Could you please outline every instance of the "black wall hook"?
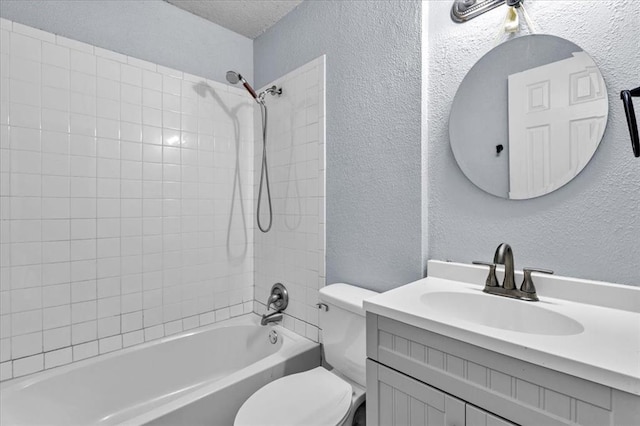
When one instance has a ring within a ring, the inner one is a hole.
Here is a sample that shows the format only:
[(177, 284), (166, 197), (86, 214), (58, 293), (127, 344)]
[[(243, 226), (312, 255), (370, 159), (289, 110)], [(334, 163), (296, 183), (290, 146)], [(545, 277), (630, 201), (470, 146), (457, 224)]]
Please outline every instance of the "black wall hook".
[(632, 97), (640, 97), (640, 87), (630, 90), (623, 90), (620, 95), (623, 102), (631, 138), (632, 149), (635, 157), (640, 157), (640, 140), (638, 132), (638, 127), (636, 119)]

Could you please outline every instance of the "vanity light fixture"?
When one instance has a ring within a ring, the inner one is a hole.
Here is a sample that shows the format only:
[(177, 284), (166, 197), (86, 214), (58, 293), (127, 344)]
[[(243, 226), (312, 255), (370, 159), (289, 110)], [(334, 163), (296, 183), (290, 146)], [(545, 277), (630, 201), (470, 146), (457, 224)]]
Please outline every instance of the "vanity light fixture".
[(531, 30), (533, 30), (530, 20), (524, 9), (523, 4), (524, 0), (455, 0), (451, 10), (451, 17), (454, 22), (459, 23), (465, 22), (505, 3), (509, 8), (505, 25), (506, 32), (515, 32), (519, 31), (518, 14), (515, 9), (522, 9), (522, 12)]
[(506, 0), (455, 0), (451, 10), (451, 17), (454, 22), (458, 23), (462, 23), (482, 14), (485, 12), (495, 8), (505, 3)]

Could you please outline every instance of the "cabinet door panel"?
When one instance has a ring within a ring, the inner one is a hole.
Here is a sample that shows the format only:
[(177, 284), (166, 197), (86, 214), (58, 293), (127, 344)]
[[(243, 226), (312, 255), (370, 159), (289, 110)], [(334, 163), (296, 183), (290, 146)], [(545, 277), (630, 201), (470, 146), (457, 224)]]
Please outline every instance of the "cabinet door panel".
[(367, 372), (367, 386), (368, 392), (367, 415), (367, 422), (372, 425), (389, 426), (463, 426), (465, 421), (465, 403), (427, 385), (372, 361), (368, 359)]
[(470, 404), (466, 404), (466, 426), (516, 426), (515, 424), (496, 416)]

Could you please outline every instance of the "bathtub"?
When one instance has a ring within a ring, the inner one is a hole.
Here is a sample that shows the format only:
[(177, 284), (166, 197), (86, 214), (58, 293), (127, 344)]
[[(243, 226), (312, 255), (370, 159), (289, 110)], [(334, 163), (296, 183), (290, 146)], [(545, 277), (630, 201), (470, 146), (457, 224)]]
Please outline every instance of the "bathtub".
[[(3, 383), (0, 388), (0, 425), (17, 424), (78, 425), (143, 425), (231, 425), (238, 409), (251, 394), (264, 385), (282, 376), (306, 370), (320, 365), (320, 349), (318, 345), (279, 326), (259, 326), (259, 316), (248, 314), (198, 329), (36, 374)], [(278, 333), (277, 343), (272, 344), (268, 338), (271, 329)]]

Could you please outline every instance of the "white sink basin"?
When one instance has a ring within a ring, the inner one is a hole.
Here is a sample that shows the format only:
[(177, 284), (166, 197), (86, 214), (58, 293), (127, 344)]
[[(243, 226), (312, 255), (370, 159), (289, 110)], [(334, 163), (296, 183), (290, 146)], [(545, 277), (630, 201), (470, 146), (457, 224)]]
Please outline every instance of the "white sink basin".
[(575, 335), (583, 332), (584, 328), (580, 323), (569, 317), (549, 310), (535, 304), (541, 302), (528, 302), (500, 296), (478, 293), (438, 291), (424, 294), (420, 297), (420, 301), (431, 311), (450, 318), (498, 329), (540, 335)]

